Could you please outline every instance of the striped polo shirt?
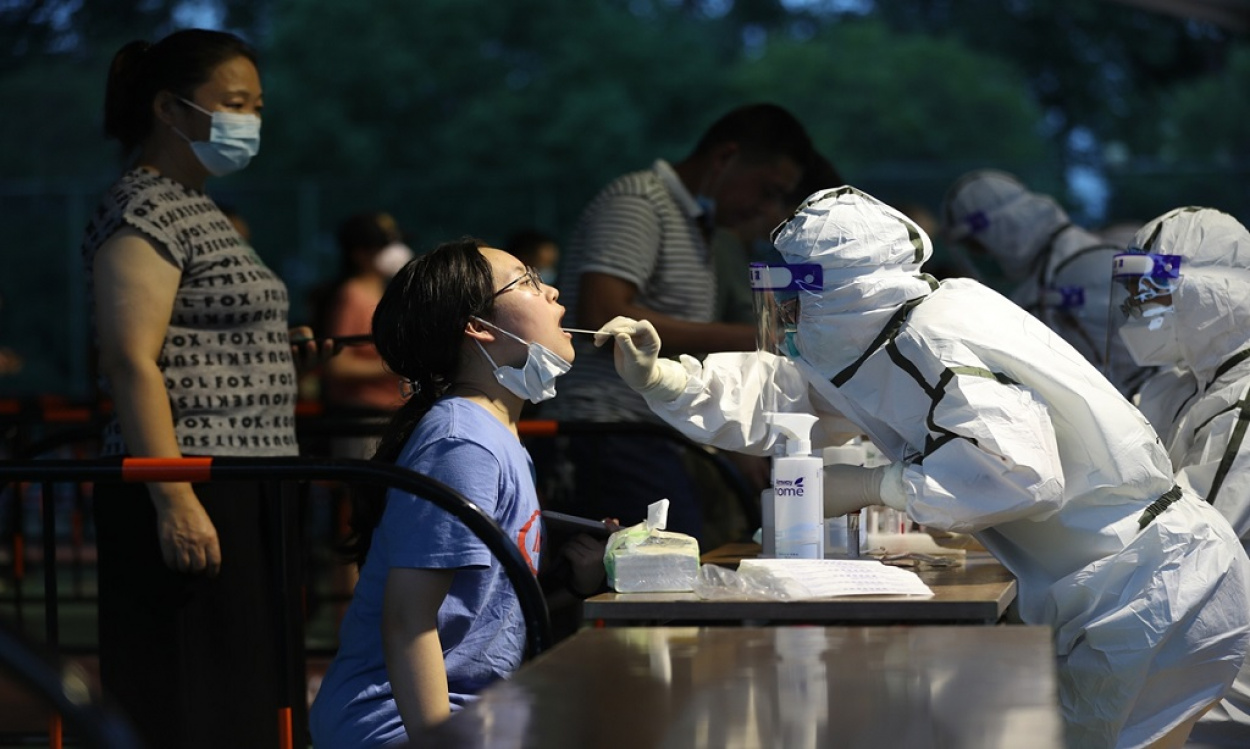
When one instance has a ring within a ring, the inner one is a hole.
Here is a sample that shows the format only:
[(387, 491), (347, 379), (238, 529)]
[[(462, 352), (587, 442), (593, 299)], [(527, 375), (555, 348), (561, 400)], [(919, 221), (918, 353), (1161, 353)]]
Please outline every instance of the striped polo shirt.
[[(637, 287), (636, 303), (663, 315), (691, 322), (711, 322), (715, 319), (716, 277), (709, 250), (700, 229), (701, 208), (682, 184), (671, 165), (658, 159), (650, 169), (626, 174), (607, 185), (583, 211), (570, 242), (561, 273), (560, 302), (566, 306), (565, 327), (584, 327), (576, 316), (582, 274), (599, 272), (627, 281)], [(575, 339), (577, 358), (571, 370), (557, 381), (557, 396), (543, 408), (543, 416), (570, 421), (658, 421), (644, 401), (621, 380), (614, 368), (611, 345), (596, 349), (586, 337)]]

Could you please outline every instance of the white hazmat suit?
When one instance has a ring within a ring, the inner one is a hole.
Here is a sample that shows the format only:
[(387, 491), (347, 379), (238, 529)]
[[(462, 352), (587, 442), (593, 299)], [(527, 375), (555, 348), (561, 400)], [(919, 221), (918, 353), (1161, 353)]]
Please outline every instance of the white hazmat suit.
[(1171, 432), (1179, 416), (1198, 395), (1198, 385), (1192, 373), (1178, 366), (1160, 368), (1144, 380), (1132, 397), (1132, 401), (1141, 411), (1166, 445), (1171, 444)]
[[(1157, 412), (1178, 482), (1207, 500), (1228, 519), (1244, 544), (1250, 549), (1250, 441), (1244, 437), (1250, 418), (1250, 232), (1232, 217), (1213, 209), (1184, 208), (1171, 211), (1143, 226), (1132, 245), (1148, 253), (1181, 256), (1180, 277), (1170, 295), (1175, 321), (1178, 367), (1170, 371), (1175, 384), (1170, 387), (1164, 375), (1152, 379), (1142, 393), (1142, 410)], [(1195, 746), (1250, 747), (1250, 669), (1244, 666), (1228, 695), (1199, 722), (1190, 737)]]
[[(1064, 209), (1049, 196), (1033, 192), (1012, 175), (994, 170), (979, 170), (965, 175), (953, 184), (944, 199), (943, 216), (946, 237), (951, 241), (976, 243), (992, 256), (1009, 280), (1017, 284), (1009, 298), (1042, 320), (1107, 375), (1108, 369), (1104, 359), (1108, 325), (1107, 302), (1110, 296), (1110, 277), (1107, 270), (1114, 255), (1125, 250), (1072, 223)], [(1151, 370), (1135, 365), (1120, 346), (1115, 338), (1109, 379), (1123, 393), (1132, 393)]]
[(821, 416), (813, 441), (853, 429), (868, 436), (894, 463), (883, 469), (827, 467), (826, 516), (884, 502), (932, 528), (973, 533), (1018, 579), (1021, 618), (1053, 627), (1064, 714), (1073, 747), (1144, 746), (1192, 718), (1224, 693), (1244, 659), (1250, 627), (1250, 563), (1225, 520), (1205, 502), (1174, 489), (1168, 457), (1144, 418), (1078, 353), (1025, 311), (975, 281), (956, 279), (938, 285), (918, 270), (931, 253), (929, 238), (907, 217), (852, 187), (815, 193), (773, 237), (787, 263), (819, 263), (825, 271), (820, 298), (802, 297), (796, 340), (800, 358), (731, 353), (675, 361), (655, 358), (660, 347), (650, 324), (618, 318), (603, 329), (616, 341), (618, 370), (660, 416), (692, 439), (723, 448), (768, 454), (773, 440), (760, 412), (762, 382), (781, 389), (776, 408)]

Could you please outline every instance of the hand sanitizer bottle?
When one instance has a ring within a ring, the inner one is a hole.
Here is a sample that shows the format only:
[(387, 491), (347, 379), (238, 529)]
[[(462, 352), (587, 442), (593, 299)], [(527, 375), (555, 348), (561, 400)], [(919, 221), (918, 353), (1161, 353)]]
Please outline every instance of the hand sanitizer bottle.
[(793, 413), (764, 413), (765, 420), (778, 432), (786, 436), (785, 454), (774, 457), (772, 466), (775, 538), (775, 553), (777, 558), (822, 559), (824, 555), (823, 506), (823, 459), (811, 454), (810, 431), (817, 419), (814, 415)]
[[(769, 486), (761, 491), (760, 499), (761, 503), (761, 551), (760, 558), (776, 558), (775, 499), (772, 486), (771, 466), (770, 462), (770, 481)], [(776, 443), (773, 450), (774, 458), (784, 454), (784, 445)]]

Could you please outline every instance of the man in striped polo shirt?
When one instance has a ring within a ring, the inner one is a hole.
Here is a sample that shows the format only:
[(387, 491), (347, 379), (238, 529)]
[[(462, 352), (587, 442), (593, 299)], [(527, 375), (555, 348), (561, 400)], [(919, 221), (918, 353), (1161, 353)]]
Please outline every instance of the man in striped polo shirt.
[[(673, 165), (659, 158), (650, 168), (627, 174), (608, 184), (582, 212), (561, 270), (561, 301), (569, 309), (564, 325), (594, 330), (618, 315), (651, 321), (665, 342), (665, 355), (755, 349), (754, 326), (715, 321), (716, 275), (708, 243), (714, 226), (733, 228), (770, 213), (785, 213), (787, 196), (796, 188), (813, 149), (804, 127), (786, 110), (773, 104), (753, 104), (734, 109), (712, 124), (686, 158)], [(668, 529), (700, 536), (702, 522), (696, 492), (675, 444), (661, 437), (607, 433), (573, 439), (560, 459), (574, 474), (572, 493), (557, 504), (587, 517), (617, 517), (625, 526), (645, 519), (647, 505), (664, 497), (671, 500)], [(613, 366), (611, 347), (596, 349), (589, 339), (577, 342), (577, 364), (560, 382), (558, 395), (543, 408), (543, 416), (563, 421), (660, 423), (642, 398), (620, 380)]]

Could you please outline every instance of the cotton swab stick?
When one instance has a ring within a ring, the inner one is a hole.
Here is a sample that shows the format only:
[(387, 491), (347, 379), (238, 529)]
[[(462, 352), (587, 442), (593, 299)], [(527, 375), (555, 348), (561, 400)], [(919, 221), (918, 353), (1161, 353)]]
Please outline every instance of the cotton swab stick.
[(598, 335), (607, 331), (597, 330), (589, 330), (569, 328), (562, 328), (563, 331), (571, 333), (578, 333), (592, 335)]

